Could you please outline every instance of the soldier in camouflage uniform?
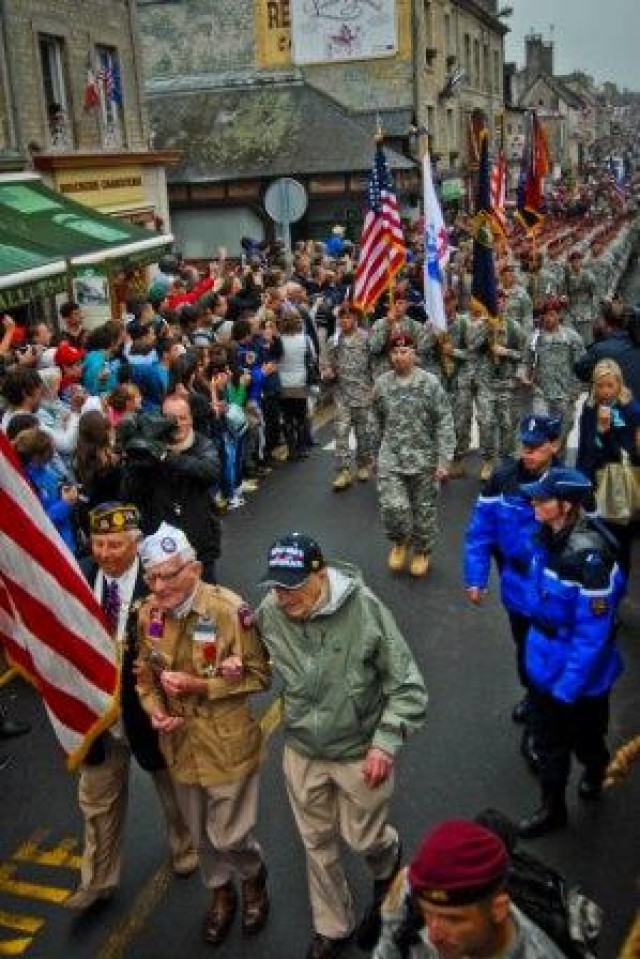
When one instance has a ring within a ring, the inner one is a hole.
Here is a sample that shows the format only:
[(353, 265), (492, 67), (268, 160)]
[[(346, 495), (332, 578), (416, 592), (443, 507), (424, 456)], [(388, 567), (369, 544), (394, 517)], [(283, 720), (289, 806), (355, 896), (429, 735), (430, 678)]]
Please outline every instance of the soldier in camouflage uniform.
[[(516, 438), (520, 414), (520, 402), (518, 373), (520, 369), (526, 338), (525, 332), (520, 324), (504, 315), (506, 304), (504, 292), (500, 291), (498, 295), (498, 311), (499, 319), (493, 324), (490, 337), (491, 373), (489, 384), (493, 398), (493, 406), (497, 435), (497, 454), (499, 459), (514, 455), (516, 447)], [(481, 478), (488, 479), (487, 471), (483, 470)]]
[(527, 283), (527, 292), (532, 301), (534, 316), (539, 314), (546, 299), (559, 294), (560, 286), (557, 277), (545, 261), (544, 253), (537, 251), (531, 254), (531, 258), (528, 262), (529, 264)]
[(592, 244), (588, 264), (588, 269), (594, 277), (595, 281), (595, 298), (598, 303), (607, 298), (613, 281), (614, 267), (613, 257), (603, 241), (597, 240)]
[(377, 467), (379, 503), (386, 532), (393, 545), (387, 562), (392, 571), (399, 572), (406, 566), (410, 546), (414, 550), (409, 568), (412, 576), (423, 577), (429, 572), (430, 556), (435, 540), (439, 482), (447, 477), (449, 465), (455, 450), (455, 433), (452, 412), (446, 393), (436, 377), (416, 366), (416, 343), (407, 333), (395, 333), (390, 344), (393, 369), (377, 378), (374, 385), (373, 416), (378, 451)]
[(371, 456), (370, 414), (373, 388), (372, 366), (367, 333), (357, 326), (362, 313), (354, 306), (345, 303), (338, 311), (339, 330), (328, 341), (326, 363), (322, 378), (333, 382), (335, 413), (334, 420), (337, 474), (333, 482), (333, 490), (340, 491), (346, 489), (352, 484), (354, 477), (349, 440), (352, 427), (355, 433), (356, 443), (355, 459), (357, 480), (364, 482), (368, 479)]
[(500, 275), (502, 288), (505, 294), (505, 307), (504, 316), (520, 325), (525, 333), (529, 334), (533, 327), (533, 306), (531, 298), (523, 285), (517, 282), (514, 267), (509, 263), (503, 266)]
[(561, 323), (560, 300), (551, 297), (544, 306), (540, 330), (533, 333), (528, 339), (524, 353), (522, 378), (524, 383), (531, 387), (531, 402), (528, 412), (537, 415), (546, 415), (562, 421), (562, 446), (573, 426), (575, 403), (581, 387), (574, 373), (574, 365), (586, 352), (581, 336), (571, 327)]
[(417, 360), (420, 366), (432, 372), (437, 372), (436, 337), (430, 326), (424, 326), (416, 320), (407, 315), (408, 300), (406, 291), (399, 287), (392, 295), (387, 315), (375, 321), (371, 329), (369, 339), (369, 349), (372, 357), (374, 378), (392, 369), (389, 353), (390, 338), (397, 332), (407, 332), (415, 341), (417, 349)]
[(451, 327), (452, 355), (457, 367), (454, 393), (452, 403), (453, 407), (457, 445), (451, 471), (453, 477), (464, 475), (463, 459), (469, 453), (474, 406), (475, 401), (481, 461), (491, 469), (495, 458), (495, 421), (493, 396), (490, 385), (493, 363), (490, 353), (490, 332), (486, 310), (479, 302), (472, 300), (470, 304), (470, 314), (458, 314)]
[(580, 334), (586, 347), (593, 343), (594, 310), (594, 296), (596, 292), (596, 281), (592, 273), (583, 267), (583, 253), (578, 250), (574, 250), (570, 253), (565, 273), (565, 286), (564, 291), (568, 299), (568, 315), (574, 327)]

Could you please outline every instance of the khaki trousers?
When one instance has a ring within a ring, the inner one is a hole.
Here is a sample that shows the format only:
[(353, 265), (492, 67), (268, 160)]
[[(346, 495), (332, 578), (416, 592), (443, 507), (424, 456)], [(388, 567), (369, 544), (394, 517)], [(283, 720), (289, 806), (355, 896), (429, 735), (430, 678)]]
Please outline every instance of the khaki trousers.
[(257, 875), (263, 863), (262, 851), (253, 834), (257, 818), (259, 777), (257, 772), (248, 778), (211, 787), (174, 782), (176, 797), (199, 857), (199, 863), (205, 886), (210, 889), (214, 889), (226, 883), (236, 875), (242, 880), (253, 878)]
[[(107, 754), (104, 762), (98, 765), (82, 765), (80, 773), (78, 799), (85, 826), (80, 888), (106, 892), (117, 888), (121, 869), (123, 838), (127, 805), (131, 751), (128, 743), (107, 737)], [(166, 823), (168, 839), (174, 866), (179, 868), (182, 861), (193, 857), (193, 848), (190, 835), (178, 807), (173, 785), (167, 770), (162, 769), (151, 774), (162, 808)]]
[(306, 851), (309, 894), (315, 931), (328, 938), (340, 938), (350, 934), (355, 927), (355, 917), (351, 895), (340, 858), (340, 841), (341, 837), (354, 851), (363, 854), (374, 879), (387, 879), (395, 866), (399, 845), (397, 830), (387, 822), (389, 804), (393, 790), (393, 777), (374, 789), (367, 787), (362, 777), (362, 761), (344, 762), (305, 758), (290, 748), (284, 747), (283, 766), (289, 798), (300, 835)]

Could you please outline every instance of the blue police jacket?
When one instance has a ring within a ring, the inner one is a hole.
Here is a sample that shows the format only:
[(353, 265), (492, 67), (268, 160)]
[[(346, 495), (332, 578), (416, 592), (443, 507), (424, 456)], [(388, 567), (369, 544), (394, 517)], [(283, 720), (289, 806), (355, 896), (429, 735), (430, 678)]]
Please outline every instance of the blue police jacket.
[(495, 558), (499, 570), (502, 602), (508, 611), (529, 616), (528, 575), (533, 549), (533, 535), (539, 528), (532, 505), (520, 492), (519, 485), (537, 479), (528, 472), (520, 460), (508, 459), (496, 470), (485, 485), (475, 504), (465, 535), (464, 563), (464, 587), (486, 589), (490, 577), (491, 558)]
[(526, 671), (534, 687), (570, 705), (582, 697), (602, 695), (609, 690), (622, 671), (622, 661), (615, 643), (616, 610), (625, 590), (625, 578), (617, 564), (613, 538), (598, 520), (584, 518), (571, 530), (556, 534), (543, 527), (534, 540), (534, 549), (528, 580), (531, 602), (531, 625), (527, 634), (525, 660)]

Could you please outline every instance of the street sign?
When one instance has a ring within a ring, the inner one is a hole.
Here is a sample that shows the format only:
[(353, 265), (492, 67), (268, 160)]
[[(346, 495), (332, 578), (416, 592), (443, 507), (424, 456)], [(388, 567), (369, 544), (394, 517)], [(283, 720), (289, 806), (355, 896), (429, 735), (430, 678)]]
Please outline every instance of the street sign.
[(271, 219), (280, 224), (297, 222), (305, 213), (307, 206), (307, 194), (304, 186), (293, 178), (283, 177), (272, 182), (266, 190), (264, 200), (265, 209)]
[(307, 206), (307, 194), (304, 186), (294, 179), (288, 177), (284, 177), (276, 180), (270, 184), (265, 193), (264, 202), (266, 212), (277, 225), (279, 234), (284, 242), (285, 249), (288, 255), (291, 251), (291, 241), (290, 224), (298, 221), (305, 213)]

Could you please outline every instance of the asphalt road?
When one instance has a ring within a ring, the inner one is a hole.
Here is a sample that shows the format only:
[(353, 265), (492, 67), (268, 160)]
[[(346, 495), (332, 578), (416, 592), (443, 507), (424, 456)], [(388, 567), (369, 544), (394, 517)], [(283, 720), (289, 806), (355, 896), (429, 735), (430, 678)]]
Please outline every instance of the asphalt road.
[[(424, 673), (430, 695), (429, 726), (409, 742), (399, 762), (393, 813), (409, 854), (425, 830), (445, 817), (472, 816), (489, 805), (517, 818), (537, 805), (537, 785), (518, 754), (519, 730), (510, 722), (510, 710), (518, 695), (511, 639), (494, 591), (480, 611), (465, 604), (460, 579), (461, 540), (468, 511), (478, 488), (473, 477), (446, 486), (442, 498), (442, 532), (430, 578), (422, 583), (388, 574), (385, 565), (387, 547), (378, 522), (374, 487), (370, 483), (337, 495), (330, 490), (332, 455), (319, 446), (307, 462), (280, 466), (243, 508), (226, 517), (221, 581), (256, 601), (266, 548), (283, 531), (304, 530), (318, 537), (328, 557), (346, 558), (360, 566), (367, 580), (393, 610)], [(10, 763), (0, 772), (0, 956), (23, 955), (31, 959), (169, 959), (210, 955), (212, 949), (201, 942), (201, 920), (208, 898), (197, 877), (176, 881), (171, 875), (156, 800), (144, 773), (133, 773), (122, 884), (114, 901), (94, 914), (76, 918), (60, 905), (76, 881), (82, 827), (75, 800), (75, 780), (65, 772), (46, 718), (35, 694), (18, 680), (0, 690), (0, 702), (35, 725), (31, 735), (1, 746)], [(529, 845), (580, 884), (607, 910), (601, 957), (613, 959), (637, 904), (640, 769), (599, 804), (584, 805), (570, 788), (570, 829)], [(217, 953), (221, 957), (260, 956), (287, 959), (303, 956), (310, 932), (303, 857), (286, 800), (280, 772), (281, 739), (276, 734), (264, 769), (259, 832), (269, 865), (273, 907), (270, 923), (258, 940), (244, 943), (237, 928)], [(620, 640), (628, 669), (615, 690), (610, 739), (614, 746), (639, 730), (640, 596), (638, 577), (624, 606)], [(353, 859), (349, 864), (359, 905), (365, 906), (370, 885), (362, 864)]]

